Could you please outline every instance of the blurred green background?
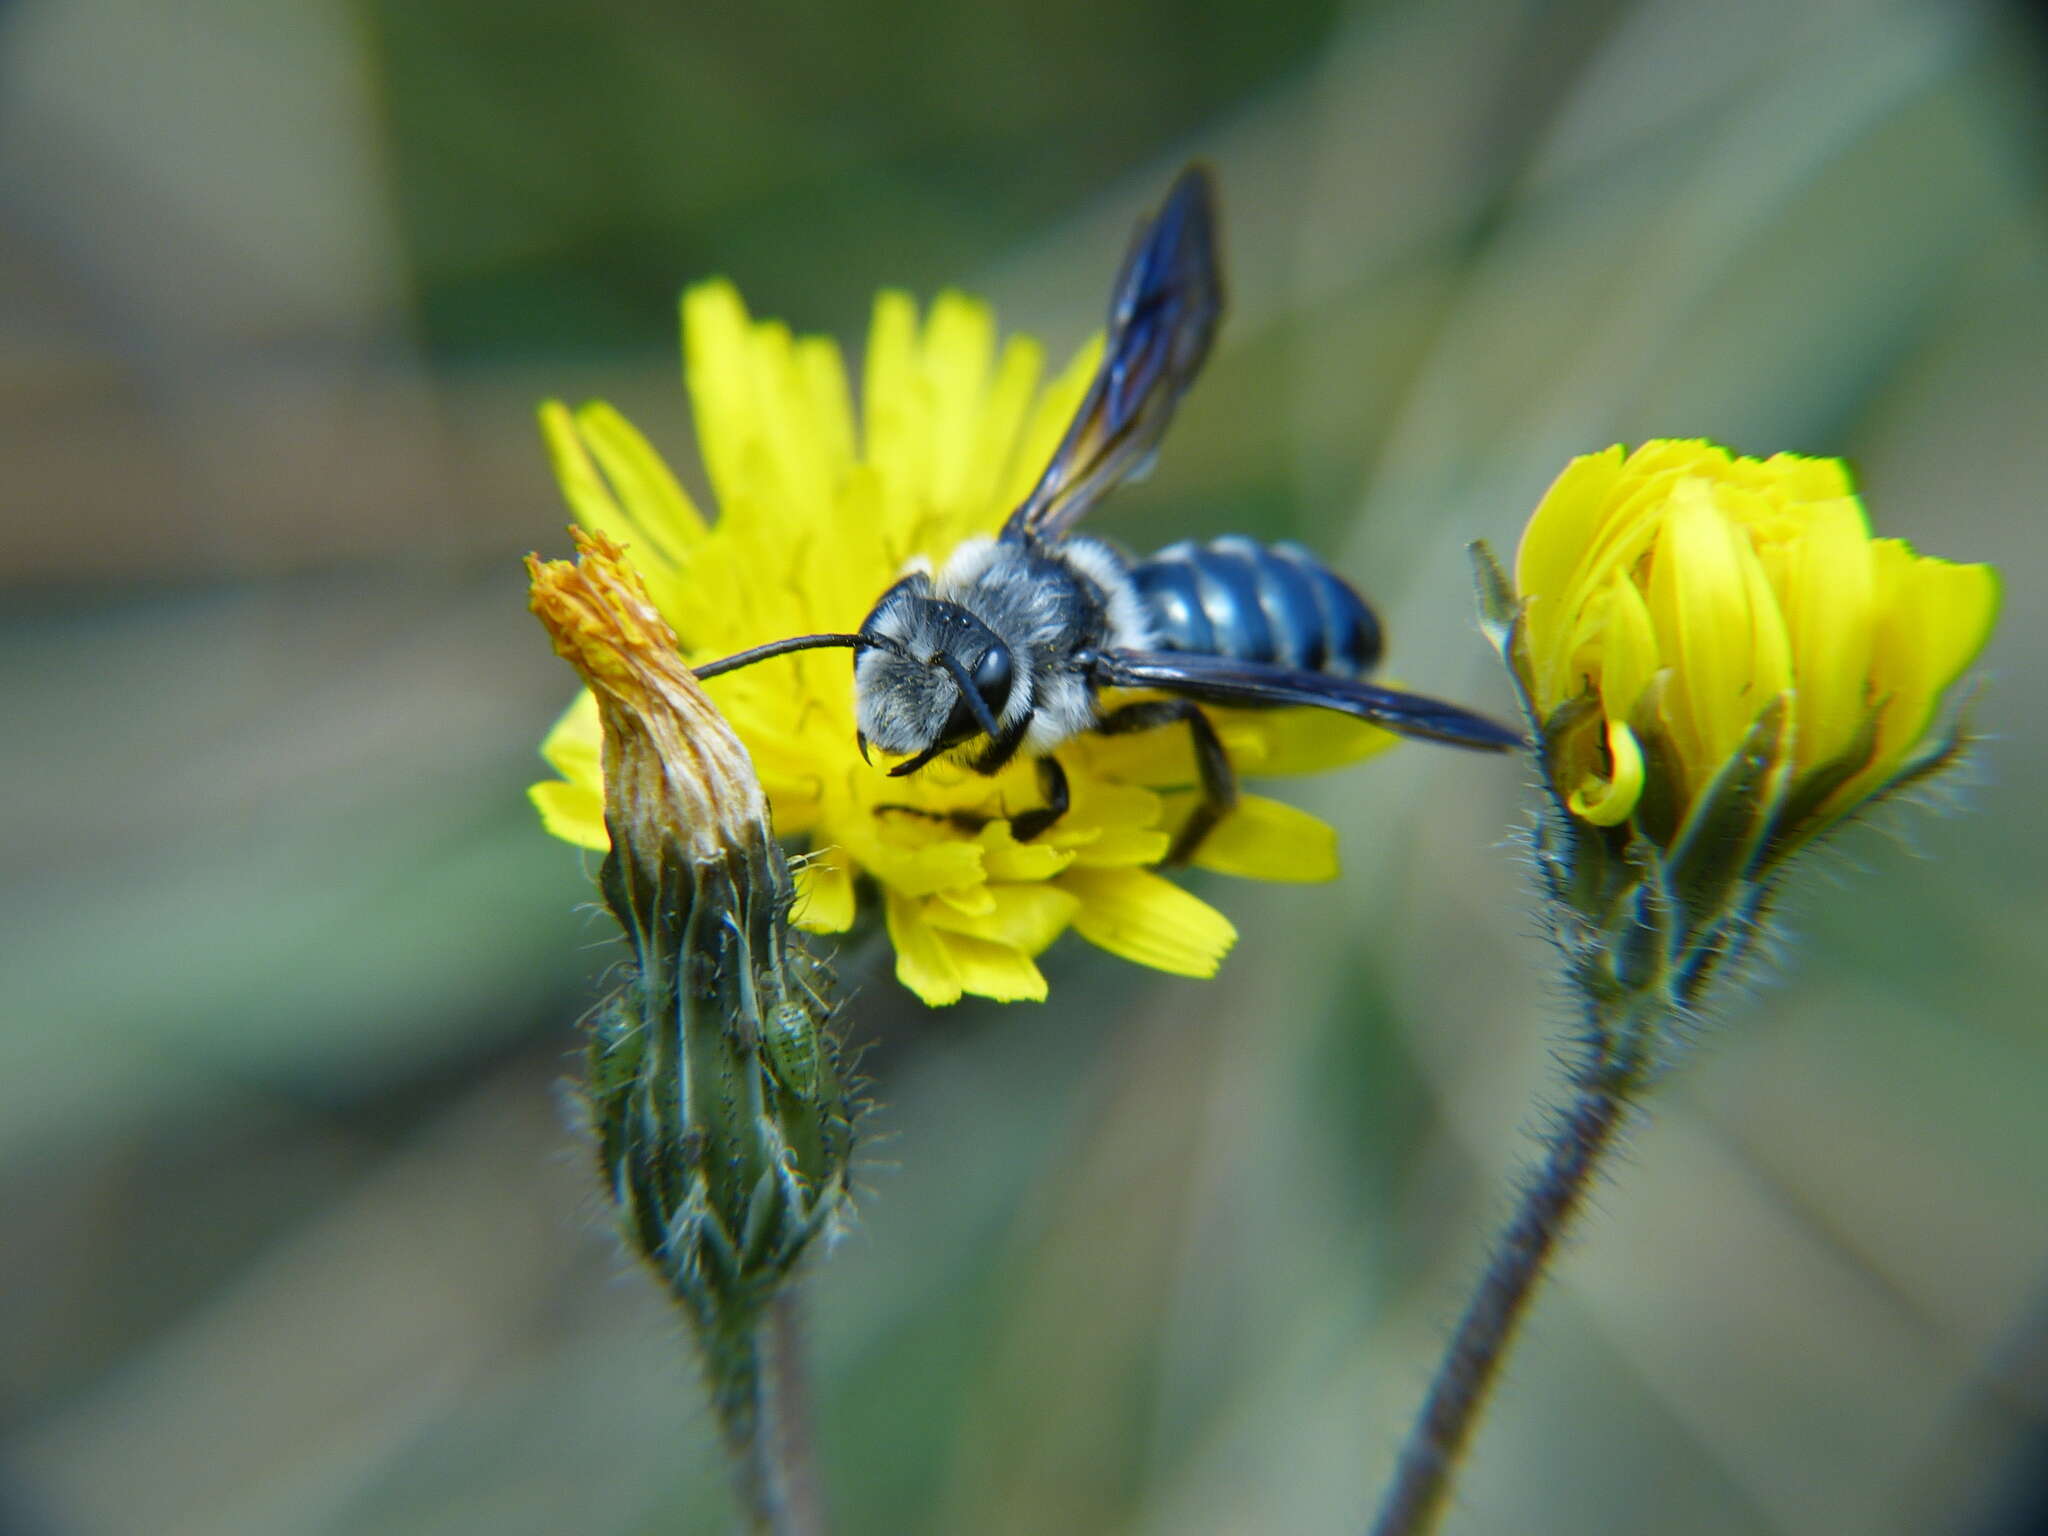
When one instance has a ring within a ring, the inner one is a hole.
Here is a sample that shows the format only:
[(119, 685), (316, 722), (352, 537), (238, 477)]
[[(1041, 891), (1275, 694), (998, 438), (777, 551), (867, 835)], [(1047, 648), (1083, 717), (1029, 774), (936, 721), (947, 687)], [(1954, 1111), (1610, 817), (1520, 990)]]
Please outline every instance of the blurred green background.
[[(615, 957), (578, 855), (540, 835), (521, 793), (571, 681), (524, 610), (520, 554), (567, 544), (530, 412), (543, 394), (610, 397), (687, 464), (672, 305), (686, 280), (726, 271), (761, 311), (857, 340), (874, 286), (971, 286), (1063, 353), (1094, 327), (1128, 227), (1187, 156), (1211, 159), (1224, 185), (1233, 311), (1155, 475), (1102, 519), (1132, 546), (1230, 529), (1311, 539), (1380, 600), (1403, 681), (1497, 709), (1506, 698), (1471, 623), (1463, 541), (1503, 545), (1569, 454), (1658, 434), (1852, 457), (1881, 530), (2008, 571), (1975, 781), (1901, 836), (1859, 835), (1801, 890), (1785, 972), (1710, 1036), (1605, 1186), (1510, 1369), (1451, 1532), (2021, 1532), (2048, 1518), (2048, 910), (2040, 582), (2048, 440), (2045, 30), (2020, 8), (1827, 0), (948, 5), (573, 6), (457, 0), (17, 0), (0, 9), (0, 454), (5, 922), (0, 922), (0, 1531), (34, 1536), (721, 1531), (731, 1516), (676, 1325), (614, 1250), (562, 1104), (576, 1020)], [(1218, 981), (1155, 979), (1065, 941), (1048, 1005), (923, 1011), (858, 953), (854, 1029), (877, 1087), (861, 1226), (810, 1287), (826, 1461), (846, 1532), (1358, 1531), (1529, 1139), (1562, 1018), (1508, 836), (1528, 801), (1502, 764), (1412, 749), (1284, 792), (1342, 824), (1349, 872), (1335, 887), (1203, 883), (1244, 934)]]

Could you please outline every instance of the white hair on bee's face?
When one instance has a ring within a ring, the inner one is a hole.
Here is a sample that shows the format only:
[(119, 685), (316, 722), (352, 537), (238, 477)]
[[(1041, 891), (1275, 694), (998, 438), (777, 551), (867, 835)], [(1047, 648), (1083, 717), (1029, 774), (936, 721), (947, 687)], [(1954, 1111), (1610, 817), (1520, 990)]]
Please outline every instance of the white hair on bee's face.
[(906, 757), (924, 751), (942, 736), (961, 692), (951, 677), (942, 669), (912, 655), (881, 648), (863, 649), (855, 662), (856, 722), (863, 739), (885, 752)]
[(855, 659), (856, 722), (863, 738), (886, 753), (908, 755), (923, 751), (941, 736), (960, 693), (957, 684), (944, 670), (928, 660), (940, 649), (943, 638), (929, 613), (933, 582), (926, 572), (914, 570), (883, 595), (862, 630), (884, 643), (859, 650)]

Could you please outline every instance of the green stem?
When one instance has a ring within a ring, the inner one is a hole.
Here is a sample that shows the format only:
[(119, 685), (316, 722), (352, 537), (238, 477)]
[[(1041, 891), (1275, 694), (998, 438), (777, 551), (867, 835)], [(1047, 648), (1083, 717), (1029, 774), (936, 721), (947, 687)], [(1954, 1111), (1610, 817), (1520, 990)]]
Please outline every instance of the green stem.
[(721, 1419), (735, 1493), (751, 1536), (823, 1536), (828, 1528), (809, 1409), (809, 1386), (801, 1349), (800, 1309), (793, 1289), (784, 1289), (768, 1303), (756, 1329), (727, 1343), (711, 1363), (714, 1399)]
[(1626, 1077), (1599, 1063), (1583, 1075), (1573, 1101), (1551, 1131), (1542, 1168), (1524, 1189), (1519, 1209), (1498, 1240), (1486, 1270), (1444, 1354), (1425, 1401), (1413, 1425), (1373, 1528), (1373, 1536), (1425, 1536), (1437, 1529), (1456, 1472), (1516, 1332), (1558, 1242), (1582, 1201), (1627, 1112)]
[(828, 1528), (811, 1408), (811, 1393), (803, 1353), (803, 1332), (800, 1302), (793, 1284), (778, 1293), (769, 1306), (764, 1328), (767, 1361), (760, 1446), (773, 1463), (780, 1492), (778, 1536), (822, 1536)]
[(763, 1430), (765, 1385), (758, 1333), (749, 1331), (706, 1344), (710, 1393), (724, 1440), (734, 1493), (749, 1536), (775, 1536), (779, 1529), (776, 1516), (777, 1502), (772, 1458), (763, 1450), (768, 1437)]

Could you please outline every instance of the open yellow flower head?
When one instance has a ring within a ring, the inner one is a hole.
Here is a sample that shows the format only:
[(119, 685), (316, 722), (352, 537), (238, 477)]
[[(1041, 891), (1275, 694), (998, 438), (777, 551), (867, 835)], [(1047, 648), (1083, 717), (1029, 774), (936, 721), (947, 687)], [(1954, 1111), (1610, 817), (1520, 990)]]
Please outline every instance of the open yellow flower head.
[[(922, 319), (908, 296), (884, 292), (875, 305), (857, 415), (845, 366), (834, 342), (751, 319), (733, 286), (715, 281), (690, 289), (682, 303), (686, 383), (717, 518), (706, 518), (644, 438), (608, 405), (543, 406), (541, 424), (566, 498), (583, 528), (618, 541), (693, 663), (792, 635), (856, 631), (881, 593), (915, 560), (939, 566), (963, 538), (994, 533), (1048, 461), (1096, 366), (1097, 343), (1046, 382), (1040, 347), (1020, 336), (999, 345), (990, 308), (960, 294), (943, 294)], [(1196, 773), (1185, 730), (1075, 740), (1060, 748), (1072, 809), (1037, 839), (1018, 843), (1006, 818), (1040, 803), (1032, 765), (1022, 760), (991, 779), (941, 761), (908, 778), (888, 778), (856, 753), (851, 669), (844, 653), (807, 651), (716, 677), (705, 687), (752, 755), (780, 834), (807, 844), (796, 921), (816, 932), (843, 932), (855, 918), (856, 876), (870, 875), (882, 892), (900, 980), (931, 1004), (971, 993), (1007, 1000), (1044, 998), (1047, 985), (1034, 960), (1066, 928), (1137, 963), (1187, 975), (1212, 975), (1236, 936), (1225, 917), (1152, 870), (1195, 802)], [(1279, 801), (1248, 795), (1201, 845), (1197, 865), (1251, 877), (1316, 880), (1336, 874), (1334, 831)], [(1251, 775), (1315, 771), (1379, 750), (1390, 736), (1321, 711), (1217, 712), (1213, 715), (1236, 770)], [(586, 693), (549, 734), (542, 753), (561, 776), (531, 792), (550, 832), (590, 848), (606, 847), (596, 700)]]
[(1631, 823), (1665, 843), (1772, 708), (1767, 793), (1798, 826), (1775, 826), (1770, 835), (1802, 839), (1885, 791), (1926, 749), (1944, 695), (1985, 645), (2000, 595), (1994, 570), (1919, 556), (1903, 540), (1874, 538), (1843, 463), (1785, 455), (1751, 460), (1706, 442), (1661, 440), (1576, 458), (1552, 486), (1528, 524), (1516, 559), (1515, 588), (1522, 605), (1513, 660), (1544, 730), (1552, 783), (1572, 814), (1600, 827)]

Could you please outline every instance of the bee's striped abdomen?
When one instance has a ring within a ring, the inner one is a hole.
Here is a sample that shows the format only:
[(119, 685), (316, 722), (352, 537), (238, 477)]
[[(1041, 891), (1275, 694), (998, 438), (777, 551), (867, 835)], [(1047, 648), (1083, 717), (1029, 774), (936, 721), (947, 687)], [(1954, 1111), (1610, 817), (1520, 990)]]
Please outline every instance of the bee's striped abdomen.
[(1381, 634), (1377, 619), (1363, 598), (1304, 547), (1290, 542), (1266, 545), (1241, 535), (1226, 535), (1201, 544), (1183, 540), (1131, 565), (1130, 574), (1144, 602), (1157, 647), (1357, 677), (1372, 669), (1381, 654)]

